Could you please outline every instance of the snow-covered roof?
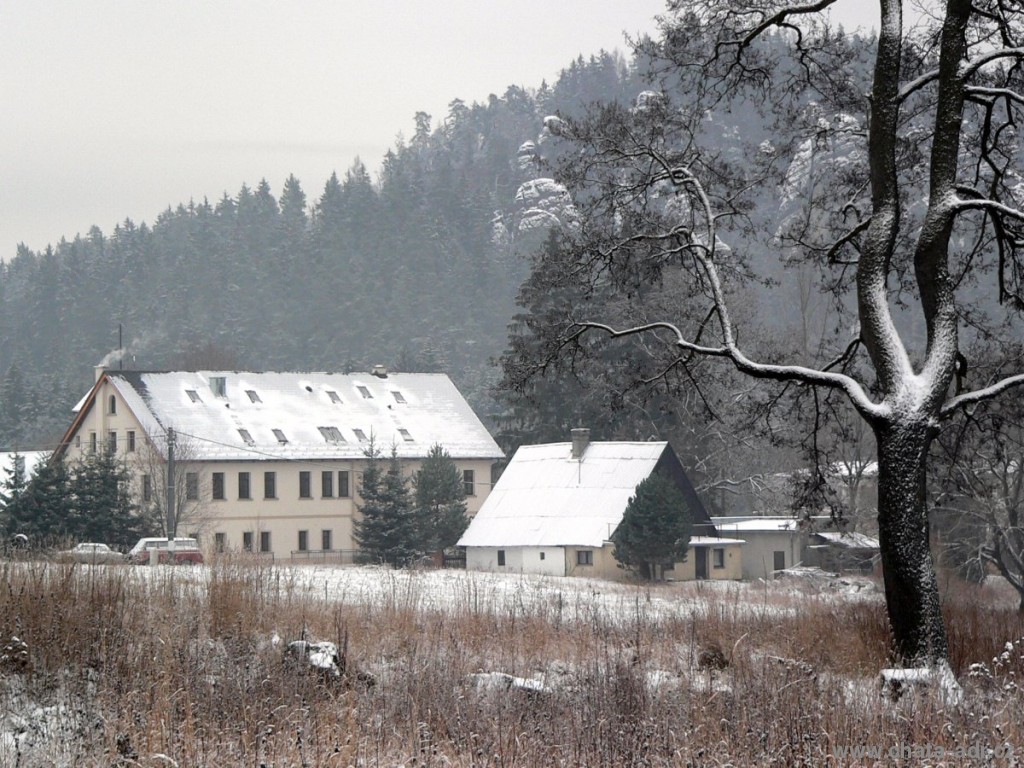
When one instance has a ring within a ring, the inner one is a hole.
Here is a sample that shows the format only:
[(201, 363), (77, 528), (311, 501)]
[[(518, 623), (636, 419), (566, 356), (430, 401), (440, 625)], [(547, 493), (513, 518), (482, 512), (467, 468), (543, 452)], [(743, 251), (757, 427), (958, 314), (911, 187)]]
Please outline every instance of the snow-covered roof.
[(713, 537), (705, 536), (692, 536), (689, 540), (689, 546), (694, 547), (708, 547), (732, 545), (741, 545), (747, 542), (742, 539)]
[(853, 532), (817, 532), (814, 534), (828, 542), (847, 548), (856, 549), (880, 549), (880, 544), (877, 539), (861, 533)]
[(798, 521), (791, 517), (761, 517), (738, 520), (729, 520), (717, 518), (712, 518), (719, 531), (733, 533), (758, 531), (763, 532), (785, 532), (796, 531)]
[(237, 371), (156, 372), (112, 371), (105, 375), (149, 434), (160, 435), (171, 426), (179, 436), (179, 446), (186, 441), (195, 460), (235, 460), (337, 458), (361, 458), (371, 436), (386, 455), (394, 444), (400, 458), (424, 457), (432, 445), (440, 443), (453, 458), (500, 458), (504, 454), (446, 374), (390, 373), (381, 376), (370, 373), (251, 372)]
[(14, 461), (16, 456), (21, 457), (24, 461), (25, 475), (26, 479), (32, 478), (35, 473), (36, 468), (48, 458), (51, 453), (47, 451), (24, 451), (20, 452), (0, 452), (0, 484), (8, 482), (13, 472), (14, 466)]
[(664, 442), (593, 442), (588, 445), (581, 460), (572, 459), (572, 443), (567, 442), (520, 447), (459, 542), (461, 546), (494, 547), (509, 546), (578, 546), (599, 547), (609, 538), (621, 521), (630, 497), (635, 495), (636, 486), (651, 474), (668, 445)]

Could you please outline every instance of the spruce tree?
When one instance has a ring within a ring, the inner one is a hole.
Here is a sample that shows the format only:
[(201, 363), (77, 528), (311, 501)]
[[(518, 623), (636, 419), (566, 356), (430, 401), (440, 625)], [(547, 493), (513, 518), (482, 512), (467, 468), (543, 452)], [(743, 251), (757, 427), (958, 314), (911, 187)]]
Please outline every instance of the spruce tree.
[(415, 477), (415, 503), (422, 551), (435, 552), (454, 546), (464, 532), (469, 522), (466, 509), (465, 488), (461, 474), (447, 451), (440, 444), (434, 444), (428, 453)]
[(622, 520), (611, 539), (614, 544), (613, 554), (622, 566), (635, 570), (644, 578), (650, 579), (656, 577), (658, 567), (682, 558), (688, 547), (693, 524), (692, 515), (678, 487), (670, 480), (658, 474), (653, 474), (637, 485), (635, 495), (630, 498)]
[(362, 477), (360, 488), (362, 503), (357, 506), (363, 518), (354, 522), (354, 537), (362, 552), (363, 559), (370, 562), (381, 562), (404, 567), (416, 554), (417, 528), (409, 494), (408, 481), (403, 475), (400, 461), (394, 447), (386, 466), (381, 456), (381, 452), (371, 436), (369, 446), (364, 452), (367, 462)]

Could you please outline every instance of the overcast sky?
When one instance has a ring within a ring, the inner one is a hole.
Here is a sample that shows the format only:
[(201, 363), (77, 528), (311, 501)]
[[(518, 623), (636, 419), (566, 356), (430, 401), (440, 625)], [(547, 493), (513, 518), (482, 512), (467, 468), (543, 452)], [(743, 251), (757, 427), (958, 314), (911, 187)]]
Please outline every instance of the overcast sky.
[(373, 171), (398, 134), (412, 135), (414, 113), (422, 109), (439, 121), (454, 97), (472, 104), (513, 84), (531, 88), (550, 80), (575, 57), (625, 47), (623, 33), (653, 32), (665, 0), (296, 0), (292, 2), (257, 0), (2, 0), (0, 20), (0, 260), (12, 258), (20, 241), (36, 251), (97, 225), (107, 234), (126, 217), (150, 223), (169, 205), (236, 194), (244, 181), (252, 187), (265, 177), (278, 197), (287, 174), (297, 175), (310, 202), (318, 198), (331, 171), (343, 172), (358, 155)]

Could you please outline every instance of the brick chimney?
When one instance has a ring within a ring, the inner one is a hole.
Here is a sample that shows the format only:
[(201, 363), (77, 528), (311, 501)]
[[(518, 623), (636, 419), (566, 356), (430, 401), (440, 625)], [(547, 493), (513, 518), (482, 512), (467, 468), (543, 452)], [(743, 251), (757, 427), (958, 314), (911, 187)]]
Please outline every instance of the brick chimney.
[(575, 428), (571, 430), (572, 450), (572, 459), (581, 460), (590, 442), (590, 430), (587, 428)]

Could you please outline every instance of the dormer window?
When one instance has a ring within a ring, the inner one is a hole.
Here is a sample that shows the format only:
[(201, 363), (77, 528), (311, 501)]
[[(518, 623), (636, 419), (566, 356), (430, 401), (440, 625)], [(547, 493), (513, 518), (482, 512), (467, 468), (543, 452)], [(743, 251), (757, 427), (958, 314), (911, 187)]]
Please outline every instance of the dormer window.
[(191, 402), (195, 403), (202, 402), (201, 398), (196, 390), (185, 390)]
[(226, 397), (226, 377), (219, 376), (217, 377), (210, 377), (209, 384), (212, 392), (215, 397)]
[(357, 385), (358, 390), (364, 399), (372, 399), (372, 395), (367, 387), (362, 385)]
[(359, 429), (354, 429), (353, 431), (357, 438), (361, 442), (367, 442), (368, 440), (367, 436), (363, 430)]
[(288, 439), (281, 429), (274, 428), (272, 431), (280, 445), (288, 444)]
[(400, 391), (392, 391), (392, 394), (396, 403), (402, 404), (406, 404), (406, 400), (403, 395)]
[(345, 442), (340, 430), (336, 427), (332, 426), (323, 427), (317, 427), (325, 441), (331, 443), (341, 443)]
[(341, 404), (342, 400), (337, 392), (332, 390), (328, 390), (327, 394), (329, 398), (332, 403)]
[(255, 442), (252, 437), (249, 431), (239, 427), (238, 431), (244, 442), (249, 445), (255, 445)]
[(403, 428), (399, 428), (398, 431), (402, 437), (404, 441), (409, 442), (415, 442), (414, 438), (408, 430)]
[(251, 402), (256, 403), (263, 403), (259, 395), (256, 391), (252, 390), (246, 390), (246, 393)]

